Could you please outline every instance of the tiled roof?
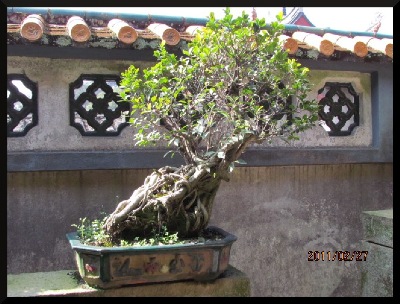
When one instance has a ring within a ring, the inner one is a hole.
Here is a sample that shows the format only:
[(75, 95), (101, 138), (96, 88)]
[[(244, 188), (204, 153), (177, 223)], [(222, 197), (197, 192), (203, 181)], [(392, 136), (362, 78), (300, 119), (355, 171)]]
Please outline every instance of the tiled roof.
[[(124, 48), (140, 49), (145, 48), (155, 48), (162, 38), (170, 47), (183, 48), (192, 38), (198, 28), (205, 26), (207, 19), (195, 19), (161, 16), (139, 15), (107, 14), (91, 16), (83, 14), (53, 14), (50, 10), (46, 13), (36, 14), (9, 9), (7, 13), (7, 45), (30, 44), (58, 47), (70, 46), (75, 47)], [(298, 57), (317, 58), (336, 60), (349, 60), (349, 56), (355, 60), (368, 61), (372, 60), (393, 62), (393, 37), (388, 35), (371, 35), (371, 33), (355, 33), (286, 24), (284, 34), (280, 38), (285, 41), (285, 47), (291, 55)]]
[(314, 25), (307, 17), (304, 13), (301, 7), (294, 7), (289, 13), (289, 14), (285, 16), (283, 22), (287, 24), (295, 24), (302, 25), (301, 23), (303, 22), (307, 24), (303, 24), (314, 27), (316, 27)]

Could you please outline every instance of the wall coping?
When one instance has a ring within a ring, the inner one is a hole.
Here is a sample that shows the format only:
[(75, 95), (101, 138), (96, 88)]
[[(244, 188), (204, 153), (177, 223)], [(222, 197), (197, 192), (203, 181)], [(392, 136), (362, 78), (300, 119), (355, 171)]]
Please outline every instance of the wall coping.
[[(172, 166), (178, 166), (184, 163), (182, 157), (176, 154), (172, 159), (170, 156), (163, 157), (169, 150), (160, 149), (148, 150), (141, 149), (134, 151), (33, 151), (7, 152), (7, 172), (43, 171), (86, 170), (152, 169), (157, 168), (167, 165)], [(383, 155), (378, 148), (338, 148), (334, 149), (322, 148), (289, 148), (285, 149), (279, 148), (270, 148), (266, 149), (250, 149), (243, 154), (242, 158), (247, 164), (237, 166), (253, 167), (264, 166), (303, 165), (357, 163), (383, 163), (392, 162), (392, 155)]]

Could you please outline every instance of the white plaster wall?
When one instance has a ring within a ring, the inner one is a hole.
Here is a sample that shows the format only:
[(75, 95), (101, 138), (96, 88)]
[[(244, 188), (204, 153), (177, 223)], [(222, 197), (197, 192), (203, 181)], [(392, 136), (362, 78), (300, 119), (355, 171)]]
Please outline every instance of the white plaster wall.
[[(368, 147), (372, 145), (372, 125), (371, 102), (371, 81), (370, 74), (350, 71), (338, 71), (312, 70), (310, 73), (310, 81), (312, 86), (312, 90), (308, 95), (308, 99), (317, 99), (318, 90), (324, 87), (326, 82), (330, 82), (351, 83), (354, 89), (359, 96), (359, 126), (355, 127), (350, 135), (346, 136), (330, 136), (321, 125), (308, 130), (299, 135), (301, 140), (291, 142), (288, 144), (280, 140), (273, 140), (269, 146), (278, 147), (330, 147), (334, 146), (339, 147)], [(264, 147), (268, 145), (264, 143), (260, 146)]]
[[(135, 62), (112, 60), (108, 61), (92, 60), (59, 59), (16, 57), (8, 57), (7, 64), (7, 73), (23, 73), (32, 81), (38, 83), (38, 125), (31, 129), (25, 137), (7, 138), (7, 151), (56, 151), (75, 150), (80, 151), (101, 150), (106, 151), (140, 149), (135, 146), (133, 140), (134, 130), (131, 126), (124, 128), (119, 136), (98, 137), (94, 136), (82, 136), (76, 128), (69, 125), (69, 84), (75, 81), (82, 74), (110, 74), (119, 75), (132, 64), (140, 68), (151, 66), (152, 62)], [(310, 71), (310, 78), (313, 88), (308, 97), (313, 99), (317, 98), (317, 91), (324, 86), (326, 82), (350, 82), (360, 97), (360, 125), (354, 129), (351, 135), (330, 137), (321, 125), (302, 133), (299, 141), (295, 141), (288, 144), (280, 140), (273, 140), (270, 144), (266, 142), (261, 145), (255, 145), (254, 147), (350, 147), (367, 147), (372, 145), (371, 93), (371, 82), (369, 74), (349, 71), (317, 71)]]
[[(123, 129), (119, 136), (96, 137), (90, 136), (82, 136), (77, 128), (69, 125), (69, 84), (75, 81), (82, 74), (108, 74), (119, 75), (129, 67), (132, 62), (122, 61), (101, 61), (65, 59), (30, 58), (22, 57), (9, 57), (7, 64), (7, 73), (24, 73), (32, 82), (37, 82), (38, 88), (38, 125), (31, 129), (25, 137), (7, 138), (7, 151), (52, 151), (75, 150), (128, 150), (134, 148), (133, 135), (133, 128), (129, 126)], [(135, 62), (136, 67), (145, 67), (151, 64), (144, 62)]]

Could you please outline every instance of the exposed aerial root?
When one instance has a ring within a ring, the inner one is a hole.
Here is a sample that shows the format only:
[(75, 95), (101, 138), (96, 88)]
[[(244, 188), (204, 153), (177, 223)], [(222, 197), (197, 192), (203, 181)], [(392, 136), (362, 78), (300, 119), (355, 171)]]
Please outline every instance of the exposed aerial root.
[[(114, 212), (109, 215), (103, 228), (115, 238), (126, 229), (139, 233), (142, 229), (144, 233), (144, 222), (148, 222), (147, 226), (149, 229), (155, 225), (165, 225), (171, 230), (176, 230), (182, 236), (195, 233), (206, 227), (210, 219), (210, 215), (214, 198), (220, 183), (220, 179), (210, 176), (209, 170), (202, 166), (187, 165), (180, 168), (168, 167), (164, 167), (154, 172), (147, 176), (142, 186), (136, 189), (128, 200), (121, 201), (117, 206)], [(179, 217), (181, 224), (177, 223)]]

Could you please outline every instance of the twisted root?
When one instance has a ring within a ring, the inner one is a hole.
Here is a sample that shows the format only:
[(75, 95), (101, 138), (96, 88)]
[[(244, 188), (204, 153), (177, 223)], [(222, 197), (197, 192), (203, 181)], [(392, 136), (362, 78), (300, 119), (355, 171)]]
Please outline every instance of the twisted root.
[[(209, 194), (209, 173), (205, 167), (189, 165), (180, 168), (164, 167), (150, 174), (145, 180), (143, 185), (134, 191), (130, 198), (119, 203), (114, 211), (107, 219), (103, 228), (109, 233), (114, 236), (120, 233), (125, 229), (137, 225), (136, 229), (146, 221), (154, 223), (155, 219), (160, 223), (168, 224), (174, 222), (174, 218), (179, 217), (186, 221), (184, 231), (179, 232), (184, 235), (190, 232), (194, 232), (206, 226), (209, 221), (211, 206), (217, 189), (219, 185), (219, 180), (215, 178), (215, 189)], [(207, 180), (207, 187), (203, 184)]]

